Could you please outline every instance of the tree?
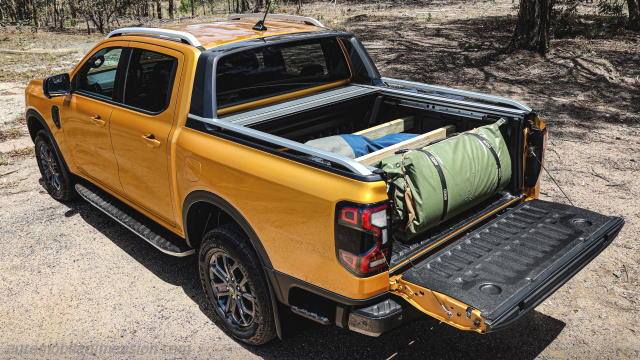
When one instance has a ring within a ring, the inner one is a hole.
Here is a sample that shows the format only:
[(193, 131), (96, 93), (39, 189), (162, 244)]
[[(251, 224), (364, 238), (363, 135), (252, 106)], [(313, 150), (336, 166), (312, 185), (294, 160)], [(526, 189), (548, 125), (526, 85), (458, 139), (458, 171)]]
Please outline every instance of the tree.
[(168, 5), (168, 10), (170, 19), (174, 19), (174, 0), (169, 0)]
[(629, 14), (628, 23), (628, 27), (633, 30), (640, 30), (640, 0), (627, 0)]
[[(90, 21), (100, 33), (105, 33), (112, 21), (115, 15), (122, 12), (132, 4), (132, 0), (102, 0), (97, 2), (86, 0), (81, 0), (76, 3), (78, 11), (88, 24)], [(143, 9), (147, 9), (146, 5)]]
[[(548, 50), (550, 35), (551, 12), (554, 0), (520, 0), (520, 4), (516, 26), (509, 47), (510, 50), (523, 49), (537, 52), (543, 55)], [(628, 0), (632, 2), (638, 0)]]

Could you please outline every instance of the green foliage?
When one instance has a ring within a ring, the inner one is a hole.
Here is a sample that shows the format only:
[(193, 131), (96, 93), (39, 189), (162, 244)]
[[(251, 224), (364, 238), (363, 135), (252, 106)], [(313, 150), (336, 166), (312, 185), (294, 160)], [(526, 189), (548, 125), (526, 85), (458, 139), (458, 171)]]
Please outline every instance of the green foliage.
[(191, 11), (191, 1), (189, 0), (180, 0), (180, 3), (178, 8), (180, 12), (186, 13), (190, 13)]
[(434, 19), (433, 18), (431, 13), (426, 14), (428, 15), (424, 15), (420, 18), (424, 21), (426, 22), (430, 22)]
[(620, 17), (624, 15), (624, 0), (599, 0), (597, 6), (599, 14)]

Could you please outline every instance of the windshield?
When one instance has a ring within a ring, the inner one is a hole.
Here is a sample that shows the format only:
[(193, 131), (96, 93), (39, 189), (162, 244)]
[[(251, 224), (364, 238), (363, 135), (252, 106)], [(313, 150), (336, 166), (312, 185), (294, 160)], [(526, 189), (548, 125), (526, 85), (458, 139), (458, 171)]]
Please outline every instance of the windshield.
[(221, 108), (249, 102), (350, 78), (351, 76), (344, 53), (336, 38), (325, 38), (275, 45), (271, 45), (230, 54), (222, 57), (218, 63), (216, 79), (217, 106)]

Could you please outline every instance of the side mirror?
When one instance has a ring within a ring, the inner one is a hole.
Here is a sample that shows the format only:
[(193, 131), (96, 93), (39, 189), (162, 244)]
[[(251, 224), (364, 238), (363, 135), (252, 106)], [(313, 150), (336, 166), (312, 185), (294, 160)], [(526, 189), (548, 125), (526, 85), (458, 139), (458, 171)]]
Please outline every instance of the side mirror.
[(45, 95), (49, 98), (56, 96), (63, 96), (69, 94), (71, 91), (71, 84), (69, 74), (63, 73), (64, 74), (53, 75), (46, 78), (43, 83), (43, 91)]

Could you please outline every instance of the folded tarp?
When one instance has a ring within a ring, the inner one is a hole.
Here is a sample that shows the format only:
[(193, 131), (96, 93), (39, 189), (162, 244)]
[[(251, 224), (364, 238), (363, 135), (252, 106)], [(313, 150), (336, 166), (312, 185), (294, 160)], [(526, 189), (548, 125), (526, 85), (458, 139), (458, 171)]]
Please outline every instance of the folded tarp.
[(362, 135), (348, 134), (344, 134), (316, 139), (306, 142), (306, 144), (326, 151), (352, 158), (356, 158), (412, 138), (417, 136), (416, 134), (398, 133), (394, 133), (374, 139), (370, 139)]
[(510, 181), (511, 175), (511, 161), (507, 145), (503, 138), (499, 128), (506, 120), (501, 119), (495, 123), (474, 129), (420, 149), (412, 150), (386, 158), (374, 165), (386, 171), (389, 182), (390, 197), (394, 203), (394, 223), (399, 225), (398, 229), (405, 239), (409, 239), (451, 218), (489, 198), (505, 188)]

